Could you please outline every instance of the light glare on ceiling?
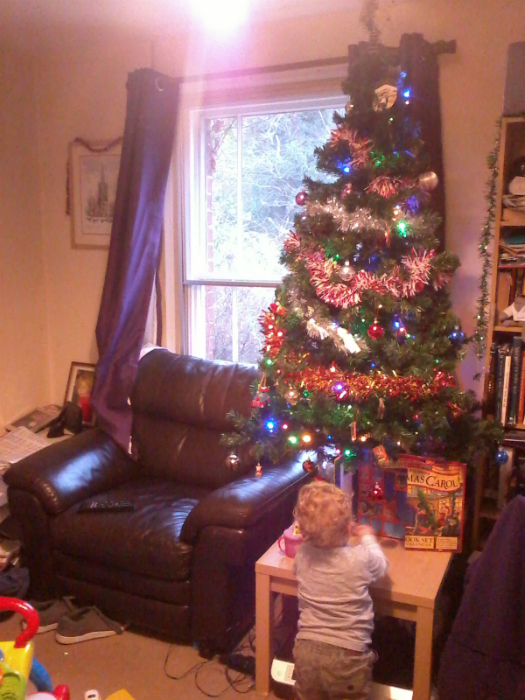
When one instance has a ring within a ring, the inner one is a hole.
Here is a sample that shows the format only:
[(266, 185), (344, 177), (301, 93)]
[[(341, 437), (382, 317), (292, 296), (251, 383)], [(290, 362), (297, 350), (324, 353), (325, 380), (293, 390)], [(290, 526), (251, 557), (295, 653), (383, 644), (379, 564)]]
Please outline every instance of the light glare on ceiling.
[(194, 6), (200, 18), (210, 27), (218, 31), (225, 31), (241, 24), (246, 18), (250, 0), (194, 0)]

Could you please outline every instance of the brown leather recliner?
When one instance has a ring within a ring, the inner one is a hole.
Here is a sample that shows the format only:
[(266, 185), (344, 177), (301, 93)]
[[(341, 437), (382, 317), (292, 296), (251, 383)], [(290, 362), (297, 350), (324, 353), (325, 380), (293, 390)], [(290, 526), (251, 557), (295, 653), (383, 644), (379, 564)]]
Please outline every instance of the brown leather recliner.
[[(254, 463), (239, 453), (241, 464), (234, 473), (225, 462), (230, 451), (219, 443), (222, 432), (231, 430), (228, 412), (250, 413), (252, 384), (258, 380), (257, 370), (250, 366), (208, 361), (156, 349), (141, 359), (132, 395), (134, 460), (100, 429), (90, 430), (34, 454), (10, 468), (5, 476), (11, 512), (21, 523), (34, 596), (37, 600), (65, 594), (74, 595), (80, 604), (94, 604), (115, 618), (177, 641), (198, 643), (201, 653), (230, 649), (254, 618), (254, 563), (290, 523), (298, 491), (308, 478), (302, 467), (303, 455), (278, 466), (266, 466), (261, 477), (255, 477)], [(80, 502), (93, 497), (102, 500), (135, 502), (134, 512), (78, 513)]]

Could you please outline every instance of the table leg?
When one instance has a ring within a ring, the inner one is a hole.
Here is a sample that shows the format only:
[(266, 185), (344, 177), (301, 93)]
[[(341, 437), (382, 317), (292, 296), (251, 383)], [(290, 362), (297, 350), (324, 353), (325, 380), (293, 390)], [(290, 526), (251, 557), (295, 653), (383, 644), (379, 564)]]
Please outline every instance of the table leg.
[(430, 700), (431, 690), (432, 654), (433, 628), (434, 610), (428, 608), (418, 607), (416, 625), (415, 653), (414, 668), (413, 691), (413, 700)]
[(270, 587), (270, 576), (264, 574), (256, 573), (256, 641), (256, 693), (267, 695), (270, 689), (270, 668), (272, 652), (273, 632), (274, 615), (272, 594)]

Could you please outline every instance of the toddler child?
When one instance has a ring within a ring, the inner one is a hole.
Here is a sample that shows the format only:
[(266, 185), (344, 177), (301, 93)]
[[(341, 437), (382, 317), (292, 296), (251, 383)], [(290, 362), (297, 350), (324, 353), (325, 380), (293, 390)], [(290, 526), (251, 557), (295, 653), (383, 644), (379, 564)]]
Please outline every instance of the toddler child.
[[(367, 700), (371, 689), (372, 668), (375, 656), (370, 647), (374, 615), (369, 586), (386, 574), (388, 562), (370, 526), (353, 526), (350, 498), (339, 489), (328, 482), (314, 481), (301, 489), (294, 515), (305, 542), (299, 547), (293, 567), (298, 580), (298, 595), (300, 615), (294, 653), (297, 697), (301, 700)], [(361, 542), (354, 546), (348, 544), (350, 534), (357, 536)]]

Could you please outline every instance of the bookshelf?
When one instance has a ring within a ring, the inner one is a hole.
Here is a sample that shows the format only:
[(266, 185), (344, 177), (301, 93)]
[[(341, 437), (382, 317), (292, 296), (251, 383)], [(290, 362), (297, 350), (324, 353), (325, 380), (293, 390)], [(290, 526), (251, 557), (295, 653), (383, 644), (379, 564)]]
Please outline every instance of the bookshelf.
[[(525, 322), (508, 321), (503, 324), (499, 315), (519, 296), (525, 294), (525, 211), (511, 209), (505, 206), (503, 199), (507, 193), (513, 163), (520, 157), (525, 156), (525, 117), (505, 117), (502, 121), (498, 166), (497, 187), (493, 249), (493, 271), (490, 294), (490, 314), (487, 338), (487, 348), (483, 396), (484, 414), (490, 418), (502, 418), (507, 436), (504, 442), (516, 464), (520, 453), (525, 457), (525, 422), (522, 411), (519, 415), (519, 393), (525, 383), (523, 356), (525, 349)], [(494, 470), (484, 461), (478, 465), (476, 480), (472, 540), (472, 550), (480, 549), (501, 512), (501, 495), (498, 503), (498, 491), (502, 489), (499, 483), (494, 483)], [(507, 346), (516, 353), (506, 365), (499, 355), (505, 355)], [(505, 383), (500, 378), (498, 368), (504, 379), (506, 371), (508, 378)], [(514, 410), (510, 411), (513, 391), (514, 395)], [(522, 347), (518, 358), (520, 339)]]

